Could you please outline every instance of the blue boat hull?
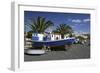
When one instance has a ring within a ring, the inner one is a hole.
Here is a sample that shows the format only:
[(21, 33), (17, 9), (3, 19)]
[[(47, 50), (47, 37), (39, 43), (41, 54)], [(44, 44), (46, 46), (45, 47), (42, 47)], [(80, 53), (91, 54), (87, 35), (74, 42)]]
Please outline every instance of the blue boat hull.
[(63, 45), (70, 44), (74, 43), (75, 39), (65, 39), (63, 40), (50, 41), (31, 41), (33, 42), (33, 46), (39, 46), (37, 47), (45, 45), (46, 46), (59, 46)]

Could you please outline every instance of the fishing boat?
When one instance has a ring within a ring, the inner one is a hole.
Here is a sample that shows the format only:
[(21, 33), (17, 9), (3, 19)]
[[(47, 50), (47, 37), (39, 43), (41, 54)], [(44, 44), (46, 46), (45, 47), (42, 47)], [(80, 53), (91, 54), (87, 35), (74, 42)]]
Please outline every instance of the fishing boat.
[[(47, 37), (43, 37), (43, 34), (33, 34), (32, 36), (32, 40), (33, 46), (45, 46), (43, 45), (48, 46), (58, 46), (63, 45), (70, 44), (74, 43), (75, 39), (74, 37), (70, 38), (61, 39), (53, 40)], [(51, 34), (50, 37), (52, 36)], [(58, 38), (59, 38), (59, 37), (58, 36)]]
[[(32, 41), (32, 46), (37, 47), (42, 47), (41, 51), (39, 48), (39, 50), (35, 50), (31, 49), (27, 50), (26, 53), (31, 54), (40, 54), (38, 55), (43, 54), (46, 52), (47, 48), (48, 45), (49, 47), (52, 46), (60, 46), (69, 44), (73, 44), (75, 40), (75, 38), (71, 38), (59, 39), (53, 39), (53, 40), (47, 37), (44, 37), (43, 34), (39, 34), (36, 33), (32, 34), (32, 39), (31, 43)], [(52, 35), (49, 36), (51, 37)], [(57, 37), (58, 38), (61, 36)], [(56, 37), (54, 37), (54, 38), (55, 38)], [(53, 37), (52, 37), (52, 38), (53, 38)]]

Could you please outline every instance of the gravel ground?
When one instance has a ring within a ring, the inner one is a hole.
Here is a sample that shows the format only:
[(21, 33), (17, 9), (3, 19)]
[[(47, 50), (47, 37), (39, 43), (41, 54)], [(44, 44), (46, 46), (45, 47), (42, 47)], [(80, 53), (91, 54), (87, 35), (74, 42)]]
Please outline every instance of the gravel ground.
[(90, 57), (90, 46), (77, 44), (78, 45), (73, 45), (66, 51), (54, 51), (48, 52), (42, 55), (28, 55), (24, 54), (24, 61), (27, 61), (25, 62), (30, 61), (38, 61), (51, 60), (59, 60), (72, 59), (89, 59)]

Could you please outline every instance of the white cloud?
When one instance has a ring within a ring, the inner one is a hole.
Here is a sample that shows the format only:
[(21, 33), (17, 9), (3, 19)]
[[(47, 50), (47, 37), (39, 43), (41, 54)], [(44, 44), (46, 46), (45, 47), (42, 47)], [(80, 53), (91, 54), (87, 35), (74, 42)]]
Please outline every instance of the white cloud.
[(91, 20), (88, 18), (84, 19), (70, 19), (68, 20), (74, 23), (80, 23), (85, 22), (89, 22)]
[(81, 23), (83, 21), (79, 19), (73, 19), (72, 22), (79, 23)]
[(83, 22), (89, 22), (90, 20), (88, 17), (87, 19), (83, 19)]
[(72, 22), (79, 23), (81, 23), (83, 21), (79, 19), (73, 19)]

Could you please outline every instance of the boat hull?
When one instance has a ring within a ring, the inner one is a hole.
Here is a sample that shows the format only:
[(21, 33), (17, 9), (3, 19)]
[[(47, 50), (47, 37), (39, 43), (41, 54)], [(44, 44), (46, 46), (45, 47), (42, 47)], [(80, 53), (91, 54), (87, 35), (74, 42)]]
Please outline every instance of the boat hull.
[(61, 40), (51, 41), (32, 41), (33, 46), (45, 46), (43, 45), (48, 46), (59, 46), (63, 45), (70, 44), (74, 43), (75, 39), (63, 39), (65, 40)]

